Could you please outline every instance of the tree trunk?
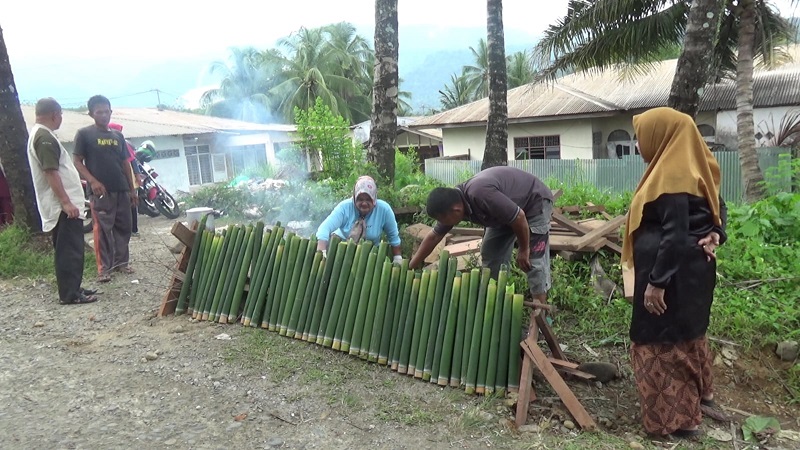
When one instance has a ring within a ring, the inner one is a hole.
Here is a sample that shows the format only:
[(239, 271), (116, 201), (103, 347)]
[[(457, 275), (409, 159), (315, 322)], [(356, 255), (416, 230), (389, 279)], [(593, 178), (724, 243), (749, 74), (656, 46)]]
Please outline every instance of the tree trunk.
[(719, 20), (719, 16), (723, 6), (718, 0), (694, 0), (690, 8), (682, 50), (678, 60), (676, 70), (668, 100), (668, 106), (696, 118), (699, 107), (699, 102), (702, 90), (711, 78), (711, 66)]
[(374, 39), (375, 55), (373, 101), (371, 117), (371, 127), (368, 151), (368, 160), (376, 164), (380, 175), (390, 182), (394, 183), (395, 161), (395, 145), (397, 125), (397, 100), (399, 91), (398, 58), (398, 29), (397, 0), (375, 0), (375, 30)]
[(27, 158), (27, 144), (28, 134), (19, 102), (18, 96), (2, 31), (0, 28), (0, 158), (2, 162), (14, 205), (14, 222), (26, 226), (30, 230), (36, 232), (41, 231), (41, 221), (38, 212), (32, 178)]
[(748, 202), (756, 201), (764, 196), (763, 175), (759, 166), (755, 145), (753, 109), (753, 58), (755, 38), (756, 14), (755, 0), (739, 0), (740, 13), (736, 87), (737, 123), (738, 146), (742, 180), (744, 185), (744, 200)]
[(508, 136), (507, 74), (504, 39), (502, 0), (487, 0), (487, 44), (489, 79), (489, 111), (487, 124), (484, 157), (481, 169), (501, 165), (507, 165), (508, 159), (508, 152), (507, 148)]

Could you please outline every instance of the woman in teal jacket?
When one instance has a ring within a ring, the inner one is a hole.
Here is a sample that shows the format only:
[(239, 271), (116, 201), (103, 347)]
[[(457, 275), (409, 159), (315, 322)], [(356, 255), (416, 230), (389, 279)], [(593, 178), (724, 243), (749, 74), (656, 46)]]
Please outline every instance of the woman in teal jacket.
[(400, 263), (402, 260), (398, 227), (392, 208), (387, 202), (377, 199), (377, 187), (375, 182), (371, 177), (363, 176), (356, 181), (353, 197), (340, 202), (318, 228), (316, 235), (318, 240), (317, 248), (326, 256), (329, 238), (334, 234), (345, 240), (351, 238), (358, 242), (363, 239), (371, 240), (377, 246), (380, 242), (382, 234), (386, 234), (388, 243), (392, 246), (393, 255), (393, 262)]

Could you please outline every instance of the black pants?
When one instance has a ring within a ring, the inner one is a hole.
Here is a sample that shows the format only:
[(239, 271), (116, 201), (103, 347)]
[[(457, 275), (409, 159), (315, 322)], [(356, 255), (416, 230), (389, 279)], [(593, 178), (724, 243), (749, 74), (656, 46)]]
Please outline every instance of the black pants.
[(52, 238), (55, 252), (54, 259), (55, 270), (59, 294), (59, 299), (63, 302), (70, 302), (78, 298), (84, 269), (84, 250), (83, 221), (79, 219), (70, 219), (62, 211), (56, 226), (52, 231)]
[(134, 204), (131, 209), (132, 221), (132, 233), (138, 233), (138, 209), (136, 205)]

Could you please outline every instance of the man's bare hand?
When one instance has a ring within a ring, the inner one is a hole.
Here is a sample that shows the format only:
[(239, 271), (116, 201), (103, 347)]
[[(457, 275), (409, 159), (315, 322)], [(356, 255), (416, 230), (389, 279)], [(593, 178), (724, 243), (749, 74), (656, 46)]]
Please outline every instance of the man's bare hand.
[(66, 214), (69, 219), (75, 219), (79, 217), (80, 215), (80, 211), (76, 206), (71, 203), (67, 203), (62, 205), (62, 211)]
[(138, 206), (139, 202), (139, 199), (136, 190), (129, 192), (129, 194), (130, 200), (132, 205)]
[(101, 197), (107, 194), (107, 192), (105, 186), (99, 181), (95, 179), (94, 181), (90, 182), (91, 189), (93, 194), (98, 197)]
[(519, 267), (522, 271), (527, 273), (531, 270), (530, 257), (530, 250), (526, 249), (520, 248), (517, 254), (516, 261)]

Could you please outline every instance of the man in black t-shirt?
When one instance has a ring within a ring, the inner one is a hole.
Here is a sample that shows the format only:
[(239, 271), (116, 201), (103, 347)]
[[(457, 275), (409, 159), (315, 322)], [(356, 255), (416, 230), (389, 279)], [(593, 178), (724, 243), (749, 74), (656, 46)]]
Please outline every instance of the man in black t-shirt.
[(131, 204), (138, 201), (135, 191), (124, 138), (120, 133), (109, 128), (111, 113), (110, 101), (105, 97), (97, 95), (88, 100), (89, 115), (95, 120), (95, 124), (78, 130), (75, 137), (74, 162), (81, 176), (90, 183), (92, 194), (90, 199), (94, 223), (95, 249), (98, 268), (98, 282), (110, 282), (112, 270), (133, 274), (133, 270), (129, 265), (129, 252), (128, 248), (131, 235)]

